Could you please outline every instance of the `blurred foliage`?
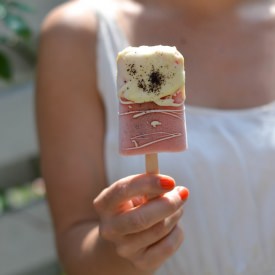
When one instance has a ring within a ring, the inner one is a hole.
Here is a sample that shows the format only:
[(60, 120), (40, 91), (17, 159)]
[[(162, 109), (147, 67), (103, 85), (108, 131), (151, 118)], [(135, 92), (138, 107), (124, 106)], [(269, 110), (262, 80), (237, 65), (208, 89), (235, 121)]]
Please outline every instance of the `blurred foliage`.
[(6, 212), (19, 209), (27, 206), (45, 197), (45, 191), (44, 182), (38, 180), (34, 182), (5, 189), (0, 189), (0, 215)]
[(9, 55), (7, 50), (11, 50), (16, 53), (26, 62), (31, 65), (35, 65), (35, 50), (32, 44), (32, 31), (30, 27), (23, 17), (24, 14), (30, 14), (34, 12), (32, 8), (25, 4), (17, 1), (4, 0), (0, 0), (0, 25), (3, 25), (8, 32), (0, 33), (0, 80), (3, 79), (7, 81), (11, 80), (13, 76), (13, 67), (11, 63)]

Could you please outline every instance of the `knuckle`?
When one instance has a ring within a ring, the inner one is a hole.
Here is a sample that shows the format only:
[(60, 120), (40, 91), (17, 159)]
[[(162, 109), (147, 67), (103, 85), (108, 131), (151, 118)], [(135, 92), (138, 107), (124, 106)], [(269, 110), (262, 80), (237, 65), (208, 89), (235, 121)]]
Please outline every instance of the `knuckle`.
[(102, 238), (106, 240), (112, 240), (115, 235), (115, 233), (111, 226), (110, 226), (106, 224), (102, 225), (100, 225), (99, 229), (99, 233)]
[(129, 250), (128, 246), (124, 244), (119, 244), (121, 245), (117, 245), (116, 250), (117, 254), (121, 257), (126, 258), (128, 258), (129, 254)]
[(97, 212), (101, 212), (100, 211), (102, 208), (102, 201), (97, 197), (98, 198), (94, 199), (93, 204), (94, 207)]
[(106, 203), (108, 202), (107, 189), (107, 188), (102, 191), (101, 192), (94, 200), (93, 203), (93, 205), (95, 209), (98, 213), (103, 212), (106, 207)]

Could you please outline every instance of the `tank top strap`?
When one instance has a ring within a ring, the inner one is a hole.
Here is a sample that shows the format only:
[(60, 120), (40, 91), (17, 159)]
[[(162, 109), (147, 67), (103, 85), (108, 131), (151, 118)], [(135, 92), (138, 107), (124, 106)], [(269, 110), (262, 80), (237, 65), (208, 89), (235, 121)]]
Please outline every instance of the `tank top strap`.
[[(103, 97), (104, 103), (110, 102), (110, 96), (111, 98), (111, 102), (115, 103), (117, 99), (116, 92), (116, 76), (117, 72), (116, 65), (116, 57), (119, 51), (129, 45), (123, 33), (119, 27), (116, 20), (116, 14), (110, 9), (105, 10), (103, 6), (100, 5), (95, 8), (98, 23), (97, 44), (96, 60), (97, 70), (97, 81), (99, 91)], [(113, 104), (113, 106), (107, 106), (112, 109), (117, 105)]]
[(109, 40), (109, 41), (115, 50), (120, 50), (125, 47), (128, 46), (128, 42), (124, 34), (118, 25), (118, 23), (116, 17), (116, 13), (109, 10), (104, 9), (99, 6), (96, 10), (97, 15), (99, 24), (99, 33), (100, 37), (106, 39), (104, 40)]

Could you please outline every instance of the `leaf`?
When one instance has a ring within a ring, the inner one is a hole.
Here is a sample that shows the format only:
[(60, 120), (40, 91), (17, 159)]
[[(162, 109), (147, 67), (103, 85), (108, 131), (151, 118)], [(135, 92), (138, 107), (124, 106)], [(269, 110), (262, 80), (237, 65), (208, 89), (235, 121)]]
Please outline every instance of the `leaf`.
[(2, 52), (0, 52), (0, 78), (2, 78), (6, 80), (11, 80), (12, 76), (12, 69), (9, 61), (5, 54)]
[(0, 20), (1, 20), (5, 17), (7, 12), (6, 7), (4, 4), (0, 2)]
[(7, 13), (3, 20), (7, 27), (10, 29), (20, 37), (26, 40), (30, 38), (32, 33), (31, 30), (23, 18), (18, 15), (10, 14), (12, 13)]
[(14, 8), (24, 12), (30, 13), (34, 12), (34, 9), (31, 7), (23, 3), (22, 3), (15, 1), (12, 1), (8, 2), (8, 7)]
[(19, 42), (13, 45), (12, 49), (27, 63), (32, 66), (34, 66), (36, 62), (36, 50), (34, 46), (30, 43), (26, 43), (23, 41), (19, 41)]
[(10, 40), (9, 39), (9, 38), (5, 36), (1, 36), (0, 34), (0, 45), (8, 45)]
[(6, 194), (5, 194), (6, 192), (2, 189), (0, 189), (0, 200), (1, 208), (1, 212), (6, 212), (4, 211), (8, 210), (9, 207), (6, 199)]

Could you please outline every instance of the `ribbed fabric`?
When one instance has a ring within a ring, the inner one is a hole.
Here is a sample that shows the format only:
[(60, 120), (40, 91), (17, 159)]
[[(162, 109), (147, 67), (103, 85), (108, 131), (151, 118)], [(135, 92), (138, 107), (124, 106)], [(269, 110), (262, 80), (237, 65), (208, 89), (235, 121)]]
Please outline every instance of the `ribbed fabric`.
[[(175, 178), (178, 184), (187, 186), (190, 190), (190, 198), (185, 208), (185, 213), (181, 222), (185, 232), (185, 242), (176, 254), (158, 271), (157, 275), (275, 275), (275, 102), (268, 105), (250, 109), (226, 111), (186, 106), (186, 112), (189, 148), (186, 152), (178, 153), (167, 153), (159, 154), (161, 173), (170, 175)], [(144, 156), (123, 157), (118, 154), (118, 102), (116, 92), (116, 54), (129, 44), (117, 25), (114, 17), (105, 15), (102, 11), (98, 10), (98, 17), (99, 23), (97, 65), (98, 69), (98, 84), (107, 112), (107, 133), (105, 143), (105, 154), (109, 183), (125, 176), (144, 172)]]

